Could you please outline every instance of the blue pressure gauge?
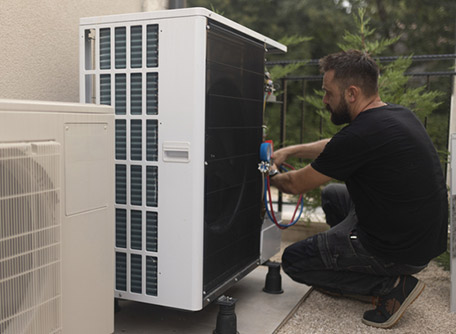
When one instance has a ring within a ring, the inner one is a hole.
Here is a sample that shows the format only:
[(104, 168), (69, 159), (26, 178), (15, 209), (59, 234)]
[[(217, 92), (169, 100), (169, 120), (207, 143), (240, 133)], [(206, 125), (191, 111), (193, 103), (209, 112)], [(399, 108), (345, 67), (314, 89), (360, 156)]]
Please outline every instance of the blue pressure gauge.
[(269, 163), (271, 160), (272, 148), (270, 143), (265, 142), (261, 144), (260, 149), (260, 160)]

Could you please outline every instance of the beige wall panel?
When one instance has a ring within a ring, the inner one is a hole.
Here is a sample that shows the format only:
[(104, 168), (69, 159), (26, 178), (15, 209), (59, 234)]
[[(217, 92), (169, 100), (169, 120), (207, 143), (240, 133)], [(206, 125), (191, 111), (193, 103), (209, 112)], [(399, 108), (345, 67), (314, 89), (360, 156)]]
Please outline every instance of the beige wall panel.
[(79, 41), (78, 37), (79, 19), (85, 17), (156, 10), (165, 8), (168, 1), (160, 0), (44, 0), (37, 1), (28, 0), (0, 0), (0, 98), (44, 100), (51, 101), (79, 102), (79, 84), (78, 79), (79, 65)]

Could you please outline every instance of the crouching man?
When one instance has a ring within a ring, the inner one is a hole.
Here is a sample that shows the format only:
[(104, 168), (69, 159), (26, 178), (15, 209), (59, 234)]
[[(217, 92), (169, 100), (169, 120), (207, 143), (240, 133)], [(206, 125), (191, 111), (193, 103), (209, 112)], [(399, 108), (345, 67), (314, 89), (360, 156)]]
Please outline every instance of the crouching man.
[(330, 229), (288, 247), (283, 254), (282, 263), (283, 269), (293, 280), (310, 285), (325, 291), (342, 295), (378, 296), (376, 309), (364, 312), (362, 320), (365, 324), (388, 329), (398, 321), (406, 309), (420, 294), (424, 288), (424, 283), (412, 276), (425, 268), (430, 260), (447, 249), (448, 208), (446, 186), (437, 153), (423, 126), (413, 113), (404, 107), (383, 102), (378, 93), (378, 66), (370, 56), (362, 52), (353, 50), (329, 55), (320, 60), (320, 66), (323, 73), (324, 102), (334, 124), (348, 124), (332, 138), (311, 143), (286, 147), (275, 152), (273, 158), (276, 165), (280, 165), (289, 157), (316, 159), (304, 168), (271, 177), (271, 184), (286, 193), (301, 194), (320, 186), (334, 178), (346, 184), (331, 184), (322, 191), (322, 205)]

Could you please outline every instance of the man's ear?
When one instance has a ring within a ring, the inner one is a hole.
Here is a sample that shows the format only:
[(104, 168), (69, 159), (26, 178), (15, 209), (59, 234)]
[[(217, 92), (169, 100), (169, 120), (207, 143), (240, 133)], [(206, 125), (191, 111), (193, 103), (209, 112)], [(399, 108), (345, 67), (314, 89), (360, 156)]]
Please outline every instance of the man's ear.
[(346, 100), (351, 103), (353, 103), (358, 99), (361, 92), (359, 87), (352, 85), (346, 89), (345, 94)]

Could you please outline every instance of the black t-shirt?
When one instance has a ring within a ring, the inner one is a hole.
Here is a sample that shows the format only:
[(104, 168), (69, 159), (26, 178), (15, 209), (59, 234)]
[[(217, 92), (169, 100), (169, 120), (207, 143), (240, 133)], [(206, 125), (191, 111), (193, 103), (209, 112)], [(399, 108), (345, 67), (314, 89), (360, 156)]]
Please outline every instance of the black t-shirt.
[(333, 137), (319, 156), (312, 164), (313, 168), (323, 174), (345, 182), (354, 203), (359, 222), (357, 227), (359, 239), (365, 248), (376, 256), (398, 263), (421, 265), (445, 251), (447, 245), (448, 211), (447, 193), (442, 170), (437, 153), (429, 137), (421, 123), (411, 111), (398, 105), (389, 105), (363, 111), (348, 125)]

